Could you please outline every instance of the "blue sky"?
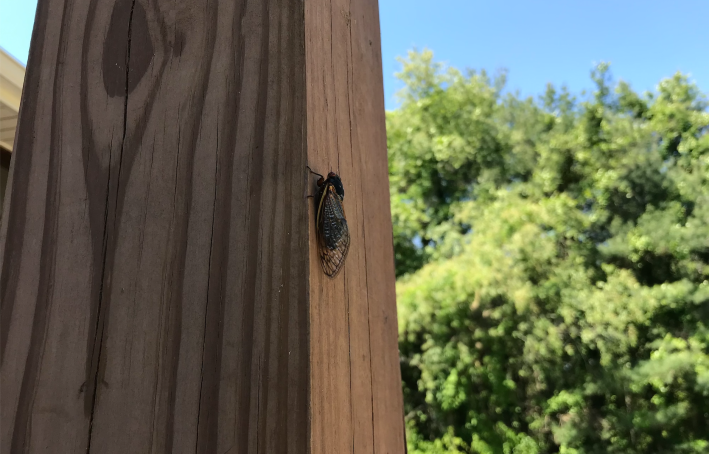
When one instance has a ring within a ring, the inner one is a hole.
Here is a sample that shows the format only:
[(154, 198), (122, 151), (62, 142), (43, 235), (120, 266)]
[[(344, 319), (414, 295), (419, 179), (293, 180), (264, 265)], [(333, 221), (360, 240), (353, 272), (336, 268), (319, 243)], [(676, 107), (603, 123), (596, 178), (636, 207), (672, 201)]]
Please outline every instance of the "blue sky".
[[(573, 93), (591, 87), (589, 73), (595, 62), (609, 61), (614, 78), (626, 80), (638, 91), (652, 90), (661, 79), (679, 71), (689, 74), (706, 94), (709, 89), (709, 0), (592, 0), (509, 0), (505, 1), (443, 0), (379, 0), (382, 37), (383, 64), (386, 105), (388, 109), (396, 107), (395, 93), (401, 86), (394, 76), (401, 66), (395, 59), (414, 47), (432, 49), (437, 60), (459, 68), (485, 69), (491, 72), (504, 67), (509, 71), (508, 90), (518, 90), (524, 95), (539, 95), (548, 81), (556, 85), (567, 84)], [(0, 5), (0, 45), (22, 62), (26, 63), (36, 2), (32, 0), (1, 0)]]

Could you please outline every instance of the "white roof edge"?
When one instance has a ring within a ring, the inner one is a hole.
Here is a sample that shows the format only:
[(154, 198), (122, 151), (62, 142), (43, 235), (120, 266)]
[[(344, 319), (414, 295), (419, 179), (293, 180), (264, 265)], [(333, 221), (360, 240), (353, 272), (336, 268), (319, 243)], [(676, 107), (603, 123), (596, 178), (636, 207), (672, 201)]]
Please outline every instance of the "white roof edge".
[(4, 49), (0, 46), (0, 72), (13, 86), (21, 91), (24, 83), (25, 70), (25, 66), (21, 63)]
[[(24, 84), (25, 72), (25, 67), (15, 58), (0, 46), (0, 110), (2, 113), (2, 120), (3, 126), (0, 130), (0, 148), (9, 150), (11, 153), (15, 136), (15, 131), (13, 127), (16, 123), (21, 101), (22, 89)], [(10, 127), (6, 127), (9, 123)]]

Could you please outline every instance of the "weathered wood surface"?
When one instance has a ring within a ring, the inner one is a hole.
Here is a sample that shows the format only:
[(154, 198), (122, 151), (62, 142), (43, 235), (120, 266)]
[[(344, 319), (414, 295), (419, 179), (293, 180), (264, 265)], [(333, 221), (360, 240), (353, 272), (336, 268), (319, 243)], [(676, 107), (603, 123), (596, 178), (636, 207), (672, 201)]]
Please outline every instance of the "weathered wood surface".
[[(112, 0), (40, 0), (32, 41), (8, 194), (0, 237), (1, 452), (39, 452), (370, 453), (404, 453), (402, 407), (397, 346), (393, 259), (387, 173), (377, 0), (291, 2), (286, 0)], [(314, 189), (305, 164), (321, 171), (335, 170), (343, 177), (352, 244), (344, 271), (333, 281), (322, 275), (316, 253), (313, 206), (303, 196)]]

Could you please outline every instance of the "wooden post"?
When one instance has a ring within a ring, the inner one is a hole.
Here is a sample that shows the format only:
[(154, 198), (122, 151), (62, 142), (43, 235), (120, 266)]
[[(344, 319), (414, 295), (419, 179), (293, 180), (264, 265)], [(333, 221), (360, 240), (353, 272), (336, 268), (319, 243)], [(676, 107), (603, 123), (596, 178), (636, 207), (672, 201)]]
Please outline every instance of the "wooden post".
[[(104, 453), (185, 452), (214, 453), (401, 453), (405, 452), (399, 364), (377, 0), (113, 0), (40, 0), (33, 34), (0, 241), (1, 452)], [(334, 280), (322, 274), (316, 250), (313, 203), (304, 196), (315, 189), (305, 165), (323, 173), (333, 169), (342, 176), (352, 243), (345, 267)]]

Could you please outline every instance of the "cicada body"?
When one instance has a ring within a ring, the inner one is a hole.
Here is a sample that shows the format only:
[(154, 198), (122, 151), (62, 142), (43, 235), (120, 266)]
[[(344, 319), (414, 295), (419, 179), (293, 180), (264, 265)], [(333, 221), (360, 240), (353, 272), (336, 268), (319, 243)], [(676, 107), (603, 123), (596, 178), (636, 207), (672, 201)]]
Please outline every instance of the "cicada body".
[(317, 183), (318, 189), (317, 199), (316, 226), (318, 249), (323, 270), (328, 277), (334, 278), (339, 272), (344, 264), (350, 245), (350, 236), (343, 203), (344, 199), (344, 191), (341, 179), (336, 173), (330, 172), (326, 179), (321, 176)]

